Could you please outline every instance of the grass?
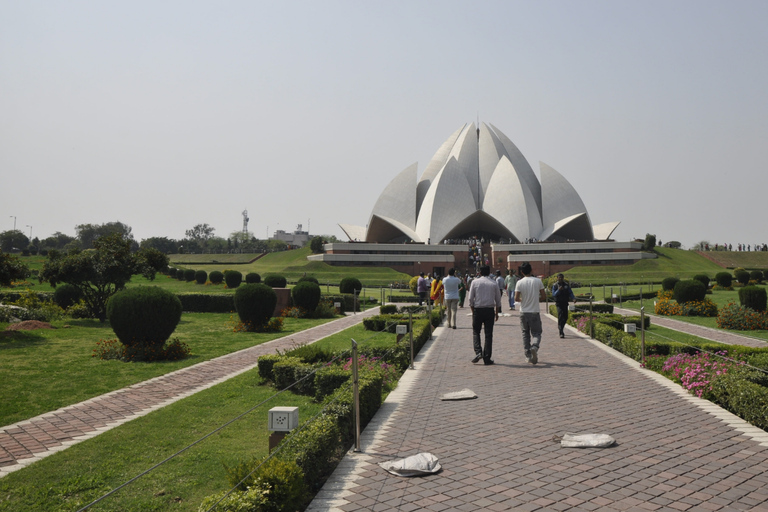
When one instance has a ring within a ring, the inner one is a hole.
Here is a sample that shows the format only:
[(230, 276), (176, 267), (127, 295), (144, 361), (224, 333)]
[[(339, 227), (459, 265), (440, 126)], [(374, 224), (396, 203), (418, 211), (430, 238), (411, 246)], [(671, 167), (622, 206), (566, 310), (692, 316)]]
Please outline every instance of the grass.
[(90, 356), (99, 339), (112, 339), (116, 337), (109, 324), (91, 320), (70, 320), (53, 322), (56, 330), (16, 331), (13, 335), (0, 338), (0, 373), (4, 375), (0, 400), (0, 425), (7, 425), (159, 376), (191, 365), (288, 335), (328, 321), (324, 319), (318, 320), (285, 318), (283, 331), (279, 333), (232, 333), (232, 318), (230, 314), (197, 313), (184, 313), (180, 323), (173, 335), (190, 346), (193, 354), (185, 360), (149, 363), (125, 363), (118, 361), (104, 361)]
[[(105, 494), (275, 394), (275, 390), (263, 382), (255, 369), (218, 385), (118, 427), (0, 479), (0, 511), (35, 510), (53, 510), (74, 511)], [(268, 452), (267, 410), (275, 406), (299, 406), (300, 420), (305, 421), (318, 412), (320, 407), (309, 398), (285, 392), (199, 444), (89, 509), (95, 511), (152, 510), (196, 511), (203, 497), (229, 488), (223, 465), (233, 466), (241, 460), (265, 456)], [(366, 332), (360, 324), (318, 341), (320, 345), (333, 350), (350, 349), (352, 337), (363, 346), (391, 346), (396, 338), (395, 334)]]

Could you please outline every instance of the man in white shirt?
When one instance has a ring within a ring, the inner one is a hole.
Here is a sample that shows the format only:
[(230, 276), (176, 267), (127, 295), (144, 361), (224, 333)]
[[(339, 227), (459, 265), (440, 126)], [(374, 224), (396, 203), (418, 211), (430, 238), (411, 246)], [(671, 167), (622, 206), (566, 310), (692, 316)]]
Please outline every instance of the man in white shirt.
[(444, 296), (447, 313), (447, 322), (448, 328), (456, 329), (456, 321), (459, 298), (459, 287), (461, 280), (455, 276), (455, 269), (451, 267), (448, 271), (448, 276), (443, 279)]
[[(493, 365), (495, 361), (491, 360), (494, 321), (498, 321), (498, 312), (501, 306), (501, 294), (494, 278), (490, 276), (490, 267), (486, 265), (481, 268), (481, 276), (473, 281), (469, 293), (469, 305), (472, 311), (473, 319), (473, 344), (475, 356), (471, 362), (476, 363), (482, 358), (486, 365)], [(485, 331), (485, 345), (481, 348), (480, 337), (481, 330)]]
[(531, 276), (532, 270), (530, 263), (524, 262), (519, 268), (524, 277), (517, 282), (515, 290), (515, 301), (520, 303), (520, 322), (526, 360), (533, 365), (537, 364), (542, 331), (539, 301), (546, 301), (546, 293), (543, 284), (540, 279)]

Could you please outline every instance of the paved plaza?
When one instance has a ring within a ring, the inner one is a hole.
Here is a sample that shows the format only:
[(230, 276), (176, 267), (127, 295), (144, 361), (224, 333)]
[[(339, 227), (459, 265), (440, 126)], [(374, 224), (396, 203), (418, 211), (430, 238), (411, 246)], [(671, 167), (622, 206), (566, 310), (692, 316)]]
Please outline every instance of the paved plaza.
[[(421, 353), (413, 370), (408, 372), (363, 434), (362, 453), (349, 453), (311, 505), (309, 510), (374, 511), (572, 510), (577, 511), (608, 510), (666, 511), (697, 510), (768, 510), (768, 434), (710, 403), (692, 396), (663, 377), (639, 367), (637, 363), (567, 327), (565, 339), (558, 339), (555, 319), (546, 317), (538, 365), (534, 367), (524, 360), (517, 313), (501, 318), (494, 332), (494, 366), (472, 364), (471, 319), (463, 309), (456, 330), (439, 328), (434, 339)], [(443, 468), (439, 474), (413, 478), (403, 478), (389, 474), (376, 464), (422, 452), (436, 454)], [(568, 433), (609, 433), (618, 443), (611, 448), (563, 448), (552, 438)], [(441, 394), (469, 387), (479, 398), (465, 401), (440, 401)]]

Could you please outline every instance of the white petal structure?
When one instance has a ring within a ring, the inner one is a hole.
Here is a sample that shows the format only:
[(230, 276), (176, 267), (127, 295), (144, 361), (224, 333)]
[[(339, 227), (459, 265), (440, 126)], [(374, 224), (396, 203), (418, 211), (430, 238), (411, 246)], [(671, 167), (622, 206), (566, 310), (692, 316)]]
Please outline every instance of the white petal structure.
[(479, 128), (472, 123), (457, 130), (442, 144), (417, 182), (417, 165), (413, 164), (395, 177), (384, 190), (375, 204), (367, 227), (340, 225), (351, 240), (383, 243), (409, 241), (438, 244), (447, 239), (458, 239), (480, 236), (490, 239), (509, 239), (520, 242), (530, 239), (559, 241), (570, 240), (584, 241), (607, 240), (618, 225), (616, 221), (593, 227), (583, 202), (575, 190), (563, 176), (548, 165), (541, 163), (541, 182), (537, 178), (529, 164), (517, 147), (495, 126), (482, 123)]

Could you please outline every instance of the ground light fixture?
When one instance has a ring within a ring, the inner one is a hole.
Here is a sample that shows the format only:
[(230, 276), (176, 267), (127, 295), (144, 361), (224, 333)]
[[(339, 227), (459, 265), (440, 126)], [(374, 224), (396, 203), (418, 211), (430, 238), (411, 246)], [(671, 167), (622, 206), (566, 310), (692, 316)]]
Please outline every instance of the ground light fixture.
[(282, 440), (288, 433), (298, 427), (299, 421), (299, 411), (298, 407), (279, 406), (271, 408), (268, 412), (268, 430), (272, 431), (269, 438), (269, 449), (270, 453)]

